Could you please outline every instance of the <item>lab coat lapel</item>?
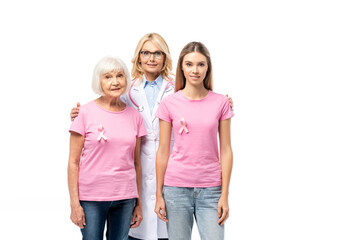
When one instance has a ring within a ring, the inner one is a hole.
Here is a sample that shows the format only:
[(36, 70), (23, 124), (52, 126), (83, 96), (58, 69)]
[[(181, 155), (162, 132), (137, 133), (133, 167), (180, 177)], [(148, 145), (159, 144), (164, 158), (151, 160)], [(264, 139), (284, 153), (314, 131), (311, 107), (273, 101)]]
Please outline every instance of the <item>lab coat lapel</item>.
[(159, 105), (161, 101), (166, 95), (167, 92), (172, 91), (173, 91), (173, 86), (169, 84), (167, 88), (165, 88), (168, 82), (168, 81), (164, 79), (156, 101), (153, 109), (152, 120), (153, 122), (156, 118), (155, 114)]
[(134, 93), (135, 94), (136, 94), (137, 103), (139, 106), (143, 106), (144, 108), (143, 112), (141, 113), (143, 117), (144, 120), (150, 123), (152, 118), (150, 114), (150, 111), (148, 102), (146, 96), (146, 92), (145, 94), (144, 88), (142, 84), (138, 84), (140, 85), (134, 85), (132, 89)]

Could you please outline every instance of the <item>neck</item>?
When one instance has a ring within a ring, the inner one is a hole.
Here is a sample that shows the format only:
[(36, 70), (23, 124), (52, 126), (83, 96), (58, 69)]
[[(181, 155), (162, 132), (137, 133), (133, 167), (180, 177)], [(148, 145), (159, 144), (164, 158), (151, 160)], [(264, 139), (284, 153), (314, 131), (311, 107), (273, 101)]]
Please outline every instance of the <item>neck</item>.
[(195, 100), (199, 100), (204, 98), (208, 94), (209, 90), (204, 87), (203, 84), (197, 85), (198, 86), (187, 84), (186, 84), (185, 88), (181, 90), (184, 95), (190, 99)]
[(107, 110), (116, 112), (117, 111), (122, 111), (126, 106), (126, 104), (119, 99), (121, 98), (117, 97), (102, 96), (95, 100), (95, 101), (98, 105)]
[(153, 73), (145, 72), (144, 74), (146, 78), (149, 82), (155, 81), (160, 74), (161, 73)]

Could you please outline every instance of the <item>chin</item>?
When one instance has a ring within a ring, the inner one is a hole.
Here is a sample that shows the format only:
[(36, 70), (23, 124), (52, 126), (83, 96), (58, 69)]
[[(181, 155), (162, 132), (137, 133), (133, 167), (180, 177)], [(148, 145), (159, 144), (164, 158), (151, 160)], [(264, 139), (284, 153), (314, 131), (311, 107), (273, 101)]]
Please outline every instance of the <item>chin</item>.
[(123, 92), (119, 93), (114, 93), (109, 96), (113, 97), (119, 97), (125, 93)]
[(148, 70), (147, 68), (145, 72), (154, 73), (159, 73), (159, 75), (161, 71), (159, 70), (161, 69), (150, 68)]
[(201, 85), (203, 85), (203, 81), (197, 80), (199, 81), (191, 81), (189, 84), (197, 87)]

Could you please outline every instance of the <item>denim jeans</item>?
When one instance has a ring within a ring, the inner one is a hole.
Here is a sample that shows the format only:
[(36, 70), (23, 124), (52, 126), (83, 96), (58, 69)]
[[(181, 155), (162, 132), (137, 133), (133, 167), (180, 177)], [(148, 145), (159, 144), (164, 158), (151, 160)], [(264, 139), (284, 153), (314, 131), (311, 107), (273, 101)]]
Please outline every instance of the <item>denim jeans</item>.
[(103, 240), (105, 222), (107, 227), (106, 236), (107, 240), (127, 240), (131, 222), (133, 210), (134, 209), (135, 199), (124, 199), (126, 200), (110, 201), (79, 201), (84, 210), (85, 216), (85, 221), (86, 225), (81, 230), (83, 236), (83, 240)]
[(222, 227), (217, 223), (219, 219), (218, 214), (218, 202), (221, 195), (221, 186), (202, 188), (196, 188), (176, 187), (164, 186), (163, 190), (163, 194), (166, 206), (166, 212), (168, 220), (167, 227), (169, 240), (190, 240), (192, 231), (194, 216), (202, 240), (224, 240), (224, 224)]
[[(141, 239), (140, 239), (132, 237), (129, 235), (128, 238), (128, 240), (143, 240)], [(169, 240), (166, 238), (160, 238), (157, 240)]]

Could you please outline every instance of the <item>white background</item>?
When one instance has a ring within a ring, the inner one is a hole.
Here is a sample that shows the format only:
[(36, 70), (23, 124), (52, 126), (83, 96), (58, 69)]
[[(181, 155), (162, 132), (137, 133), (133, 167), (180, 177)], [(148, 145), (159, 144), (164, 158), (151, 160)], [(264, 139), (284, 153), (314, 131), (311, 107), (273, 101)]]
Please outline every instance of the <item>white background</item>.
[[(291, 240), (302, 239), (360, 239), (359, 145), (360, 61), (360, 9), (356, 1), (311, 0), (293, 1), (225, 1), (196, 0), (165, 1), (58, 1), (20, 0), (0, 2), (0, 50), (1, 106), (0, 219), (1, 239), (81, 239), (80, 231), (69, 220), (70, 209), (67, 188), (68, 133), (70, 109), (79, 101), (83, 104), (95, 98), (90, 85), (93, 68), (99, 59), (107, 55), (120, 56), (131, 69), (131, 58), (139, 39), (148, 32), (159, 32), (168, 42), (173, 59), (174, 73), (180, 51), (185, 44), (194, 40), (203, 42), (212, 54), (216, 92), (227, 93), (233, 98), (235, 113), (232, 123), (232, 136), (234, 156), (234, 165), (230, 193), (230, 216), (226, 228), (226, 239), (256, 240), (261, 239)], [(200, 239), (194, 228), (194, 239)]]

